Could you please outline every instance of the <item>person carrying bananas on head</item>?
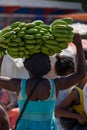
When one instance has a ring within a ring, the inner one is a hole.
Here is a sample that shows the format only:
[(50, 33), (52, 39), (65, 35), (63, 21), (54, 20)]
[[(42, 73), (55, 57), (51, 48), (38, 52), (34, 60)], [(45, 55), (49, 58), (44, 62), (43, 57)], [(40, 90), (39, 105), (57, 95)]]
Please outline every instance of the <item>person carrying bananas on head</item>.
[[(62, 77), (58, 77), (51, 79), (44, 78), (44, 74), (45, 76), (51, 69), (51, 65), (50, 60), (48, 55), (43, 53), (44, 52), (35, 53), (28, 58), (25, 58), (24, 63), (23, 61), (24, 66), (29, 74), (30, 76), (31, 77), (27, 79), (19, 78), (12, 78), (1, 76), (0, 77), (0, 87), (17, 93), (18, 97), (18, 101), (20, 112), (19, 117), (16, 123), (15, 129), (18, 130), (25, 130), (23, 129), (32, 130), (36, 130), (34, 129), (41, 130), (58, 130), (58, 127), (55, 116), (55, 107), (57, 97), (59, 90), (63, 89), (67, 88), (66, 89), (76, 84), (84, 77), (86, 72), (85, 69), (85, 60), (83, 51), (82, 46), (81, 39), (79, 34), (74, 34), (73, 43), (75, 44), (77, 51), (77, 64), (76, 68), (77, 68), (76, 72), (68, 76)], [(58, 70), (56, 70), (56, 65), (55, 68), (55, 72), (57, 72), (58, 74)], [(33, 88), (33, 93), (32, 91)], [(32, 92), (32, 96), (31, 94)]]

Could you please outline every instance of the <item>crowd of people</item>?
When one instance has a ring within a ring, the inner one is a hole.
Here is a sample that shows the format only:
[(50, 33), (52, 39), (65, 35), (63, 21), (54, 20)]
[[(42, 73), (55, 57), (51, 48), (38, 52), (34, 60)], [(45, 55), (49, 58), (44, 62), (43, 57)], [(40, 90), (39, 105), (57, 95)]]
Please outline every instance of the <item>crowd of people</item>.
[[(84, 112), (86, 116), (86, 113), (84, 109), (83, 110), (84, 105), (83, 100), (83, 93), (82, 89), (84, 89), (84, 86), (86, 82), (87, 77), (86, 74), (86, 68), (84, 52), (83, 50), (81, 36), (78, 33), (74, 34), (73, 42), (76, 47), (76, 58), (75, 63), (74, 63), (72, 58), (67, 56), (62, 56), (58, 54), (53, 57), (57, 60), (55, 60), (54, 66), (52, 69), (51, 61), (48, 55), (45, 54), (40, 52), (41, 53), (36, 53), (32, 55), (29, 59), (22, 59), (23, 65), (20, 70), (25, 69), (27, 73), (28, 74), (21, 75), (9, 76), (9, 71), (8, 74), (3, 75), (1, 70), (0, 83), (0, 89), (8, 92), (9, 94), (9, 100), (4, 100), (8, 102), (4, 103), (0, 101), (0, 106), (1, 104), (0, 110), (4, 113), (3, 115), (0, 111), (1, 116), (0, 118), (1, 120), (0, 130), (7, 130), (6, 126), (8, 123), (8, 130), (11, 128), (13, 130), (35, 130), (37, 127), (37, 130), (58, 130), (58, 126), (57, 119), (60, 119), (61, 124), (63, 125), (66, 130), (71, 130), (70, 126), (66, 125), (69, 119), (73, 119), (75, 123), (78, 122), (83, 128), (83, 125), (87, 123), (87, 119), (83, 115)], [(64, 89), (69, 90), (67, 95), (62, 102), (61, 102), (57, 104), (59, 93), (61, 89), (61, 91), (66, 90)], [(47, 74), (49, 74), (53, 68), (55, 75), (51, 77)], [(2, 68), (2, 64), (4, 64), (3, 60), (1, 58), (0, 67), (1, 68)], [(72, 126), (72, 130), (80, 130), (73, 127)], [(3, 122), (7, 124), (3, 125)], [(17, 74), (18, 72), (18, 68), (17, 70)], [(11, 113), (15, 113), (14, 115)], [(85, 108), (86, 110), (86, 105)]]

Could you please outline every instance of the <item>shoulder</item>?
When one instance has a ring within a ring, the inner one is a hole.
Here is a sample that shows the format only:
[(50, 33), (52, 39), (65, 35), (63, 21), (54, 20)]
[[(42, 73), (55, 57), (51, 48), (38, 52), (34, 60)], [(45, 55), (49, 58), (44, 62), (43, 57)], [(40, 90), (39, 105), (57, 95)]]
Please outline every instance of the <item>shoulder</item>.
[(77, 98), (80, 92), (78, 87), (73, 87), (71, 91), (71, 95), (72, 94), (74, 98)]
[(53, 79), (54, 81), (55, 87), (57, 92), (59, 92), (61, 90), (65, 89), (63, 85), (64, 85), (65, 81), (64, 83), (65, 80), (64, 79), (66, 78), (62, 77), (57, 77)]
[(82, 91), (80, 88), (75, 86), (76, 87), (73, 87), (71, 91), (74, 93), (79, 93), (79, 91)]

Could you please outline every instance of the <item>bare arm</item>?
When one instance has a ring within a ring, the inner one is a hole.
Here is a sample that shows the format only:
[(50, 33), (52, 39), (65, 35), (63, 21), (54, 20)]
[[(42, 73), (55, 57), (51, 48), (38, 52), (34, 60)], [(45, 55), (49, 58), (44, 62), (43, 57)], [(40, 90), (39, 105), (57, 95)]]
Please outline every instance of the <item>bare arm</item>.
[(0, 123), (1, 125), (0, 130), (9, 130), (10, 128), (10, 124), (8, 116), (4, 108), (0, 105)]
[(57, 117), (61, 117), (68, 118), (77, 119), (77, 116), (78, 114), (73, 113), (69, 111), (67, 110), (69, 109), (65, 109), (69, 107), (69, 104), (70, 106), (73, 100), (74, 102), (77, 96), (77, 92), (73, 91), (71, 91), (69, 95), (68, 93), (68, 96), (56, 107), (55, 112), (55, 116)]
[(60, 79), (56, 78), (55, 81), (56, 88), (57, 92), (62, 89), (66, 89), (70, 87), (71, 87), (76, 84), (81, 80), (82, 80), (82, 77), (83, 79), (86, 74), (85, 59), (83, 50), (82, 45), (81, 38), (79, 34), (75, 34), (74, 39), (73, 37), (73, 42), (76, 46), (77, 52), (77, 61), (78, 59), (76, 66), (77, 64), (76, 68), (77, 68), (76, 72), (72, 74), (65, 77), (61, 77)]
[(6, 89), (10, 91), (13, 91), (17, 93), (17, 95), (20, 91), (20, 87), (21, 79), (11, 78), (13, 79), (6, 77), (0, 76), (0, 87)]
[(56, 106), (55, 111), (55, 115), (58, 119), (58, 117), (70, 118), (68, 119), (72, 118), (70, 119), (76, 119), (80, 124), (84, 124), (87, 123), (87, 118), (83, 116), (78, 113), (75, 113), (70, 110), (71, 109), (65, 109), (70, 107), (68, 106), (73, 102), (71, 101), (75, 101), (77, 97), (77, 92), (75, 91), (71, 91), (71, 92), (58, 106)]
[[(17, 79), (13, 78), (12, 79), (4, 76), (0, 76), (0, 87), (8, 90), (16, 92), (18, 94), (20, 90), (20, 85), (21, 79)], [(0, 59), (0, 75), (1, 73), (1, 68), (3, 60), (4, 57), (3, 57), (1, 58)], [(8, 65), (8, 67), (9, 67), (9, 66)]]

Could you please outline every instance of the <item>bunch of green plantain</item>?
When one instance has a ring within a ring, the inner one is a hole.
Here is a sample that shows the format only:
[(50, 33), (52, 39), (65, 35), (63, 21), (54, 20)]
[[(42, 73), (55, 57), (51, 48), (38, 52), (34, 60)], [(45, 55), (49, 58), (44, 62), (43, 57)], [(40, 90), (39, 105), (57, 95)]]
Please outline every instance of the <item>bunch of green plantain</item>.
[(74, 34), (73, 33), (73, 28), (69, 25), (72, 24), (73, 20), (72, 18), (65, 18), (63, 19), (58, 19), (54, 20), (52, 24), (51, 25), (51, 33), (54, 37), (55, 41), (56, 41), (58, 46), (60, 48), (60, 52), (63, 48), (64, 49), (68, 47), (68, 43), (72, 42)]
[(54, 55), (56, 53), (60, 53), (63, 49), (67, 48), (69, 42), (71, 42), (73, 38), (73, 28), (69, 26), (73, 21), (73, 19), (71, 18), (67, 18), (63, 19), (57, 19), (52, 22), (51, 25), (49, 25), (45, 24), (42, 20), (36, 20), (30, 23), (27, 23), (19, 21), (13, 23), (9, 26), (8, 26), (1, 30), (0, 35), (0, 47), (5, 49), (10, 56), (14, 58), (24, 58), (22, 57), (28, 58), (33, 54), (35, 53), (42, 52), (50, 56)]

